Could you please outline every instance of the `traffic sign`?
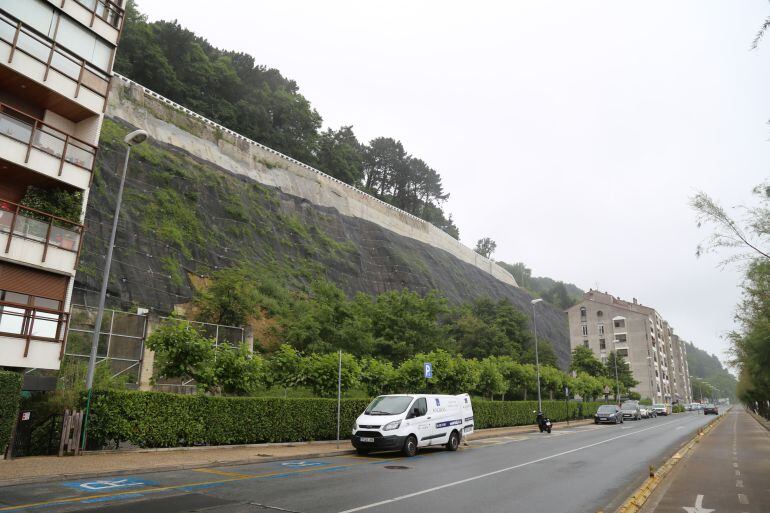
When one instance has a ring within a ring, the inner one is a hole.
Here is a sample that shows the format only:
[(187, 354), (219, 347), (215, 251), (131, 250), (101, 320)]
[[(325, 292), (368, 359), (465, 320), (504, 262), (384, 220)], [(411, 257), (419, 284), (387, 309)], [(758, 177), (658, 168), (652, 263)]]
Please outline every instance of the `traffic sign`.
[(432, 363), (428, 362), (424, 362), (424, 376), (427, 380), (428, 379), (432, 378), (433, 374), (433, 372)]

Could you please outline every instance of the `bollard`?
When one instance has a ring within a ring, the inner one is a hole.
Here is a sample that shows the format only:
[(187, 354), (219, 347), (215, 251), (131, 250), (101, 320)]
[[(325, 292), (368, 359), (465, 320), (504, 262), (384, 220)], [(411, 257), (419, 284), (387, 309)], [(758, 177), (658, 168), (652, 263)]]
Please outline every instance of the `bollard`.
[(650, 465), (649, 468), (649, 476), (650, 478), (654, 478), (655, 476), (655, 467), (652, 465)]

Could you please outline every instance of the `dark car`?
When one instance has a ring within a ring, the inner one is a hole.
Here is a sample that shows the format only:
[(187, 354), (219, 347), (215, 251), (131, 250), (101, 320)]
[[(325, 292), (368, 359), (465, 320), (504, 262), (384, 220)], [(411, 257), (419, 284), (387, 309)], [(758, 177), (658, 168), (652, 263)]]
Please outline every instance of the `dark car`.
[(604, 423), (623, 423), (623, 414), (621, 409), (616, 405), (600, 405), (594, 417), (595, 424)]
[(718, 414), (718, 408), (716, 405), (712, 404), (706, 404), (703, 409), (704, 415), (711, 414), (719, 415)]

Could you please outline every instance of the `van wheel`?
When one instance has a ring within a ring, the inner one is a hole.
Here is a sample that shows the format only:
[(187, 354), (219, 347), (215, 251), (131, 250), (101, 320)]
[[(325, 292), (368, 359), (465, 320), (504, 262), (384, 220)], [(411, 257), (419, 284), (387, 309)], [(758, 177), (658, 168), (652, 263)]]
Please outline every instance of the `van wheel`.
[(367, 449), (361, 448), (357, 448), (355, 452), (359, 455), (367, 455), (369, 454), (369, 450)]
[(454, 431), (450, 434), (448, 442), (446, 445), (447, 450), (452, 451), (456, 451), (459, 447), (460, 442), (460, 438), (457, 432), (458, 431)]
[(405, 442), (402, 450), (403, 454), (407, 457), (412, 457), (416, 455), (417, 451), (417, 438), (413, 435), (409, 435)]

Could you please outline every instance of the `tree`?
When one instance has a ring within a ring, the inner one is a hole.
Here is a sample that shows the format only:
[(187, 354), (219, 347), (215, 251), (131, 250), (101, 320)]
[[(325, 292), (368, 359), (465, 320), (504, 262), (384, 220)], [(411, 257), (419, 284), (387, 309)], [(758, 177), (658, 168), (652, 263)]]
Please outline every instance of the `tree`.
[[(634, 379), (633, 374), (628, 364), (622, 355), (617, 355), (615, 351), (611, 351), (608, 355), (606, 364), (605, 365), (605, 376), (612, 380), (618, 379), (617, 381), (620, 386), (621, 394), (628, 391), (639, 383), (638, 381)], [(616, 388), (613, 384), (613, 391), (616, 392)], [(616, 401), (621, 398), (616, 397)]]
[(396, 382), (396, 371), (391, 363), (373, 358), (363, 358), (360, 362), (361, 370), (360, 381), (369, 396), (374, 396), (391, 393), (395, 392)]
[(496, 242), (488, 237), (480, 239), (476, 242), (475, 252), (487, 258), (491, 258), (491, 256), (494, 252), (497, 246)]
[(214, 341), (205, 337), (186, 321), (172, 319), (154, 330), (147, 339), (147, 347), (155, 352), (155, 360), (154, 365), (159, 377), (168, 378), (183, 378), (188, 377), (195, 380), (198, 386), (206, 389), (214, 384)]
[(342, 372), (339, 374), (339, 355), (335, 353), (309, 355), (305, 364), (304, 369), (305, 373), (304, 382), (315, 394), (321, 397), (337, 397), (338, 379), (341, 379), (341, 391), (346, 391), (358, 384), (361, 368), (353, 356), (347, 353), (342, 353)]
[(549, 365), (553, 367), (557, 367), (558, 361), (552, 345), (548, 340), (539, 337), (538, 341), (537, 356), (535, 352), (534, 342), (530, 343), (523, 353), (522, 352), (521, 362), (525, 363), (534, 364), (539, 361), (541, 366)]
[(557, 307), (565, 310), (572, 306), (575, 302), (568, 294), (565, 284), (559, 280), (542, 295), (543, 299)]
[(363, 149), (352, 130), (352, 126), (344, 126), (335, 132), (331, 128), (320, 134), (319, 147), (316, 163), (320, 170), (344, 182), (355, 186), (359, 185), (364, 176)]
[(515, 309), (507, 298), (496, 302), (488, 298), (482, 297), (469, 304), (456, 309), (450, 321), (450, 331), (458, 350), (463, 356), (471, 358), (485, 358), (491, 356), (508, 356), (518, 359), (521, 353), (522, 346), (529, 343), (531, 339), (526, 318), (522, 313)]
[(569, 370), (577, 372), (582, 372), (595, 377), (605, 375), (606, 371), (604, 365), (595, 357), (593, 352), (588, 348), (581, 346), (577, 346), (572, 352), (572, 357)]
[(257, 315), (261, 297), (253, 274), (245, 267), (242, 266), (218, 270), (213, 274), (211, 283), (206, 289), (196, 292), (195, 303), (199, 310), (198, 317), (200, 321), (236, 326), (242, 326), (249, 317)]
[(215, 351), (214, 376), (214, 384), (224, 393), (238, 395), (248, 395), (253, 393), (265, 383), (265, 363), (261, 356), (252, 353), (244, 343), (234, 347), (227, 344), (221, 344), (216, 347)]
[(479, 373), (479, 381), (476, 389), (482, 396), (493, 400), (496, 394), (502, 395), (506, 392), (508, 387), (503, 375), (496, 362), (492, 359), (485, 359), (478, 363)]
[(303, 385), (306, 369), (306, 362), (300, 353), (287, 344), (283, 344), (277, 351), (272, 354), (268, 361), (267, 378), (268, 383), (285, 388), (289, 388)]

